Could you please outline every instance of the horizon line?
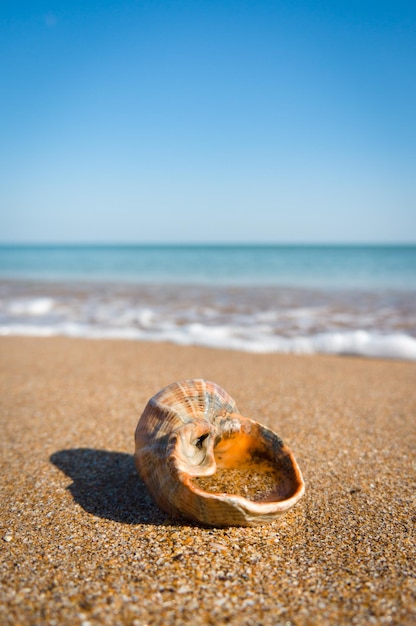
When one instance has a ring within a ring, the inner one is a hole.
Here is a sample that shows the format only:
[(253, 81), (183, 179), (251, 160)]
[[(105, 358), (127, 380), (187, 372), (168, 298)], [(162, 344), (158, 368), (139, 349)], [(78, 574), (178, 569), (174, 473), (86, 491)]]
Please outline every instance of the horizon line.
[(221, 242), (209, 241), (205, 242), (201, 241), (133, 241), (57, 241), (0, 241), (0, 247), (23, 247), (27, 246), (36, 247), (132, 247), (144, 247), (159, 246), (180, 247), (184, 246), (193, 247), (236, 247), (240, 246), (245, 247), (270, 247), (274, 246), (278, 247), (293, 246), (343, 246), (347, 247), (358, 246), (416, 246), (416, 241), (251, 241), (247, 240), (237, 241), (219, 241)]

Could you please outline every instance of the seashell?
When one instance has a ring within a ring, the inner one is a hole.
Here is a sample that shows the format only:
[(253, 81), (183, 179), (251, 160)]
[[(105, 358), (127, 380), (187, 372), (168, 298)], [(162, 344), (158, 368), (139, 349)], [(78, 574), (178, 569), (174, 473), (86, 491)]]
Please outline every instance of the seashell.
[[(215, 383), (202, 379), (194, 379), (171, 384), (160, 391), (149, 400), (138, 423), (135, 434), (135, 461), (137, 469), (153, 498), (160, 508), (175, 517), (181, 516), (210, 526), (254, 526), (272, 521), (297, 503), (304, 493), (304, 482), (299, 468), (291, 451), (275, 433), (253, 420), (241, 416), (233, 399)], [(236, 493), (232, 493), (233, 489), (221, 488), (217, 491), (199, 485), (198, 481), (203, 484), (220, 473), (226, 476), (240, 470), (247, 473), (249, 483), (251, 472), (268, 473), (272, 477), (271, 488), (257, 499)]]

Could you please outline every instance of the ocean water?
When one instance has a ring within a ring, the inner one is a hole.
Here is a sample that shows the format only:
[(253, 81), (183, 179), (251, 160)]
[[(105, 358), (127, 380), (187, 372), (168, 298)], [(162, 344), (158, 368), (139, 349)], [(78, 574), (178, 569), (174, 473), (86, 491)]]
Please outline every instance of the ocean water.
[(390, 358), (416, 359), (416, 246), (244, 246), (240, 245), (183, 246), (0, 246), (0, 335), (65, 336), (163, 341), (260, 352), (325, 353)]

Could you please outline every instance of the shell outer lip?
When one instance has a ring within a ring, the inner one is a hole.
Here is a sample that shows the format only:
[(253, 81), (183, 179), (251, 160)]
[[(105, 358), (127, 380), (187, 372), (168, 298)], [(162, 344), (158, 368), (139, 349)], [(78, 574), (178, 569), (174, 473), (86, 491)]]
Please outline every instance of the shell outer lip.
[[(192, 482), (193, 475), (186, 472), (178, 472), (178, 478), (186, 488), (208, 501), (222, 503), (226, 502), (230, 505), (244, 517), (244, 521), (237, 524), (228, 524), (217, 523), (211, 525), (237, 525), (254, 526), (272, 521), (292, 508), (303, 496), (305, 492), (305, 485), (303, 477), (299, 467), (292, 452), (273, 431), (248, 418), (241, 418), (246, 424), (249, 423), (255, 427), (261, 429), (263, 433), (267, 433), (267, 439), (272, 440), (281, 445), (281, 453), (285, 455), (287, 460), (289, 460), (294, 473), (294, 481), (296, 488), (290, 496), (283, 499), (271, 501), (255, 501), (241, 495), (234, 494), (230, 492), (222, 492), (218, 493), (210, 492), (200, 488)], [(208, 523), (205, 519), (203, 523)]]

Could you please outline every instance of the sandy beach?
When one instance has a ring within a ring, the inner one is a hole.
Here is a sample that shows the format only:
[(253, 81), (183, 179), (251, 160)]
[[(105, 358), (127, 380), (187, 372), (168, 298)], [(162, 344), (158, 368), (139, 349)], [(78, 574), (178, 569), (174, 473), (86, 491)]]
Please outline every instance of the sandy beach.
[[(416, 407), (416, 362), (326, 356), (260, 355), (222, 350), (146, 342), (2, 337), (0, 341), (1, 463), (1, 572), (0, 623), (7, 625), (112, 625), (225, 624), (267, 626), (315, 624), (414, 624), (416, 620), (415, 481)], [(181, 520), (172, 520), (154, 505), (133, 466), (134, 430), (147, 400), (162, 387), (176, 380), (198, 377), (210, 378), (229, 392), (242, 413), (274, 429), (293, 450), (306, 481), (306, 495), (291, 511), (275, 523), (257, 528), (206, 528)]]

